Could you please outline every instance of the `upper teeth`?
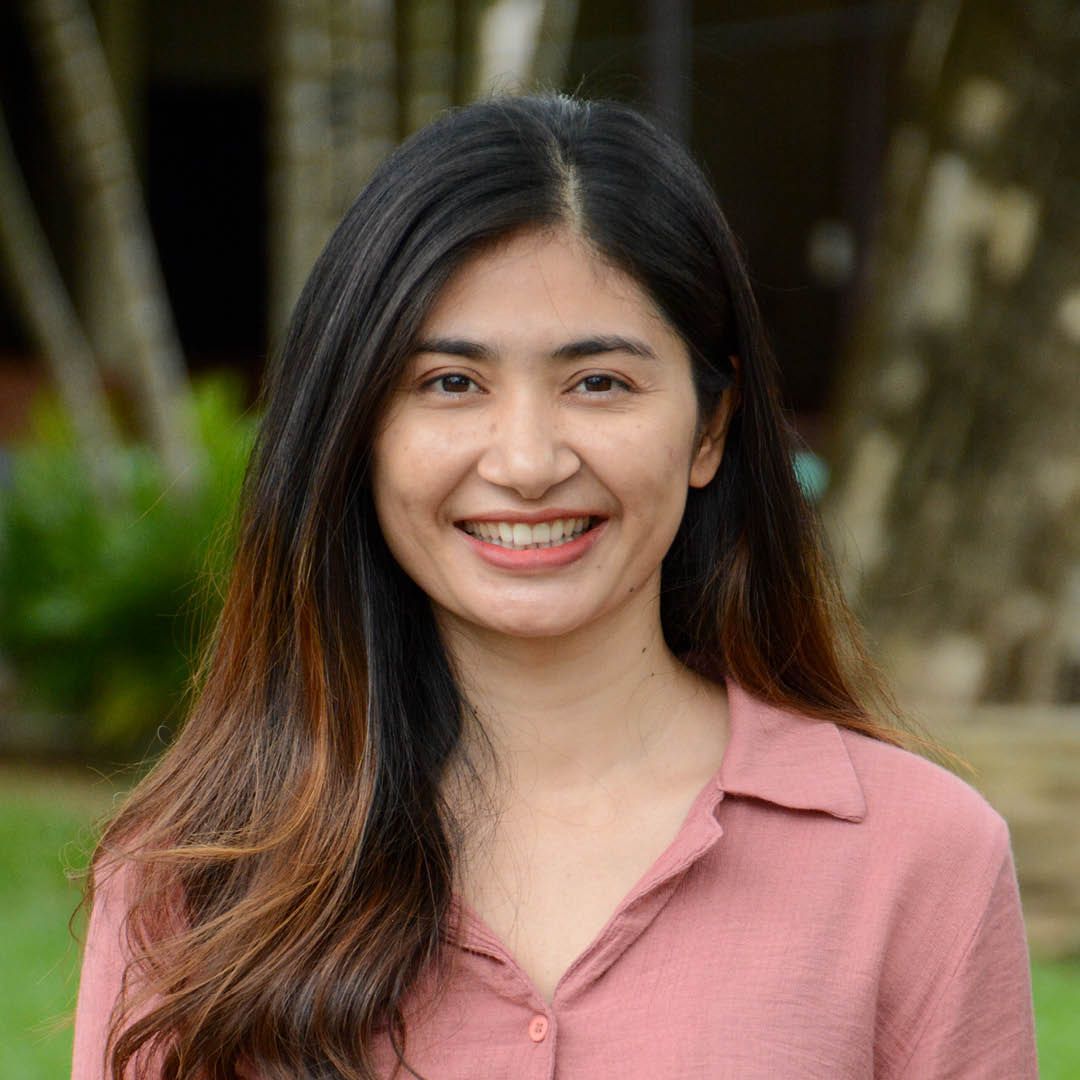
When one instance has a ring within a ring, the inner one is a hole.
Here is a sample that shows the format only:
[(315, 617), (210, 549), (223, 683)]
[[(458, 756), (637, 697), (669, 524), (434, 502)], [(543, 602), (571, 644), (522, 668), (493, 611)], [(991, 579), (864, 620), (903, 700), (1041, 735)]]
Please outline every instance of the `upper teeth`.
[(461, 524), (465, 531), (482, 539), (504, 546), (525, 547), (538, 544), (542, 545), (565, 542), (584, 532), (590, 519), (586, 516), (566, 519), (557, 519), (532, 525), (525, 524), (493, 521), (487, 522), (468, 521)]

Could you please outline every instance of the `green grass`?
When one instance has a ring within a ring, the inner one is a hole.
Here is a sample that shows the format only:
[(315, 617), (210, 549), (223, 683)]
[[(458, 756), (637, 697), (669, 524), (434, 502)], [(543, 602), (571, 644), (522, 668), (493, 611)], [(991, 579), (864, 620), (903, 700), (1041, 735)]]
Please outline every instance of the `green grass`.
[(72, 1032), (69, 1019), (77, 991), (79, 948), (68, 929), (68, 922), (80, 899), (79, 885), (67, 879), (66, 869), (83, 868), (91, 839), (89, 826), (111, 806), (112, 788), (94, 781), (89, 772), (33, 771), (4, 766), (0, 770), (0, 1024), (0, 1080), (53, 1080), (69, 1075)]
[(1032, 969), (1041, 1080), (1073, 1080), (1080, 1075), (1080, 1001), (1080, 961), (1054, 963), (1035, 961)]
[[(3, 765), (0, 776), (0, 1080), (61, 1080), (69, 1074), (72, 1030), (68, 1021), (77, 993), (78, 949), (68, 931), (68, 920), (79, 900), (78, 887), (68, 882), (64, 869), (84, 866), (91, 825), (110, 807), (113, 789), (88, 773), (26, 771)], [(1080, 1075), (1080, 963), (1036, 962), (1032, 968), (1042, 1080), (1070, 1080)]]

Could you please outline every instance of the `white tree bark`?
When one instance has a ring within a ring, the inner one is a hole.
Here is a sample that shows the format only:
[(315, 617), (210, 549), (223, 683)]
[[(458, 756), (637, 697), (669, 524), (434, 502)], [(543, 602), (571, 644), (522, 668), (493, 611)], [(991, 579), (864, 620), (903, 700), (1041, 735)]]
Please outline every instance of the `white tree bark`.
[(58, 392), (71, 419), (86, 472), (96, 495), (108, 503), (118, 498), (117, 470), (119, 441), (109, 412), (105, 390), (91, 347), (84, 334), (23, 181), (2, 113), (0, 113), (0, 259), (25, 324), (45, 359)]
[(495, 92), (518, 92), (526, 90), (543, 14), (544, 0), (494, 0), (481, 15), (478, 53), (473, 96), (480, 97)]
[(1070, 133), (1080, 122), (1080, 71), (1072, 44), (1080, 10), (1075, 2), (977, 4), (972, 0), (925, 0), (910, 53), (911, 93), (906, 118), (894, 133), (886, 170), (885, 204), (863, 315), (855, 336), (847, 377), (838, 395), (835, 483), (826, 504), (839, 552), (847, 556), (846, 583), (906, 694), (962, 702), (985, 700), (1047, 702), (1077, 697), (1080, 680), (1080, 471), (1076, 455), (1080, 345), (1080, 218), (1075, 211), (1080, 159)]
[(539, 89), (557, 89), (564, 79), (578, 13), (578, 0), (494, 0), (482, 15), (480, 26), (480, 43), (474, 84), (474, 96), (481, 96), (494, 91), (527, 91)]
[[(83, 214), (76, 219), (78, 256), (71, 282), (72, 299), (100, 366), (107, 371), (122, 367), (128, 352), (128, 337), (125, 316), (117, 304), (108, 241), (101, 238), (100, 231), (105, 225), (100, 216)], [(144, 172), (139, 163), (145, 135), (145, 74), (146, 58), (144, 24), (148, 14), (141, 0), (100, 0), (93, 6), (97, 27), (115, 97), (120, 110), (122, 128), (137, 169)]]
[(24, 0), (30, 37), (46, 78), (47, 100), (59, 127), (61, 143), (80, 185), (82, 208), (107, 248), (116, 304), (123, 317), (131, 355), (131, 387), (150, 439), (159, 453), (173, 489), (188, 493), (199, 484), (203, 458), (194, 434), (186, 371), (135, 169), (96, 28), (85, 0)]

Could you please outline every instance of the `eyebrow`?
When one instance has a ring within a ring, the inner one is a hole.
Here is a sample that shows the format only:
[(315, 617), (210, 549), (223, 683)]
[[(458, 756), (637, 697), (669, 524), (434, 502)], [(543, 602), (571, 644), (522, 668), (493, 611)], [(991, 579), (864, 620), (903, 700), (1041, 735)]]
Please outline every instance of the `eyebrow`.
[[(556, 360), (572, 360), (614, 352), (626, 352), (646, 359), (659, 360), (655, 351), (643, 341), (618, 335), (603, 334), (591, 336), (559, 345), (549, 356)], [(484, 344), (459, 338), (439, 337), (420, 340), (412, 350), (413, 354), (424, 353), (437, 353), (464, 357), (470, 359), (488, 361), (497, 361), (497, 352)]]

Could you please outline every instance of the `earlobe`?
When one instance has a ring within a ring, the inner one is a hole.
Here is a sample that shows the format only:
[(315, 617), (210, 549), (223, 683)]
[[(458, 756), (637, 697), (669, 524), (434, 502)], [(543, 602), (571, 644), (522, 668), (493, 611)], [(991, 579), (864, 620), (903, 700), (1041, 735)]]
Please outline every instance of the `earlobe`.
[[(737, 383), (724, 392), (709, 424), (699, 438), (694, 460), (691, 467), (689, 482), (690, 486), (698, 488), (707, 486), (713, 479), (722, 460), (729, 423), (734, 410), (738, 392)], [(729, 357), (737, 373), (739, 369), (739, 359), (733, 355)]]
[(720, 431), (717, 435), (711, 429), (702, 435), (690, 470), (689, 485), (696, 488), (706, 487), (714, 477), (722, 459), (726, 431)]

